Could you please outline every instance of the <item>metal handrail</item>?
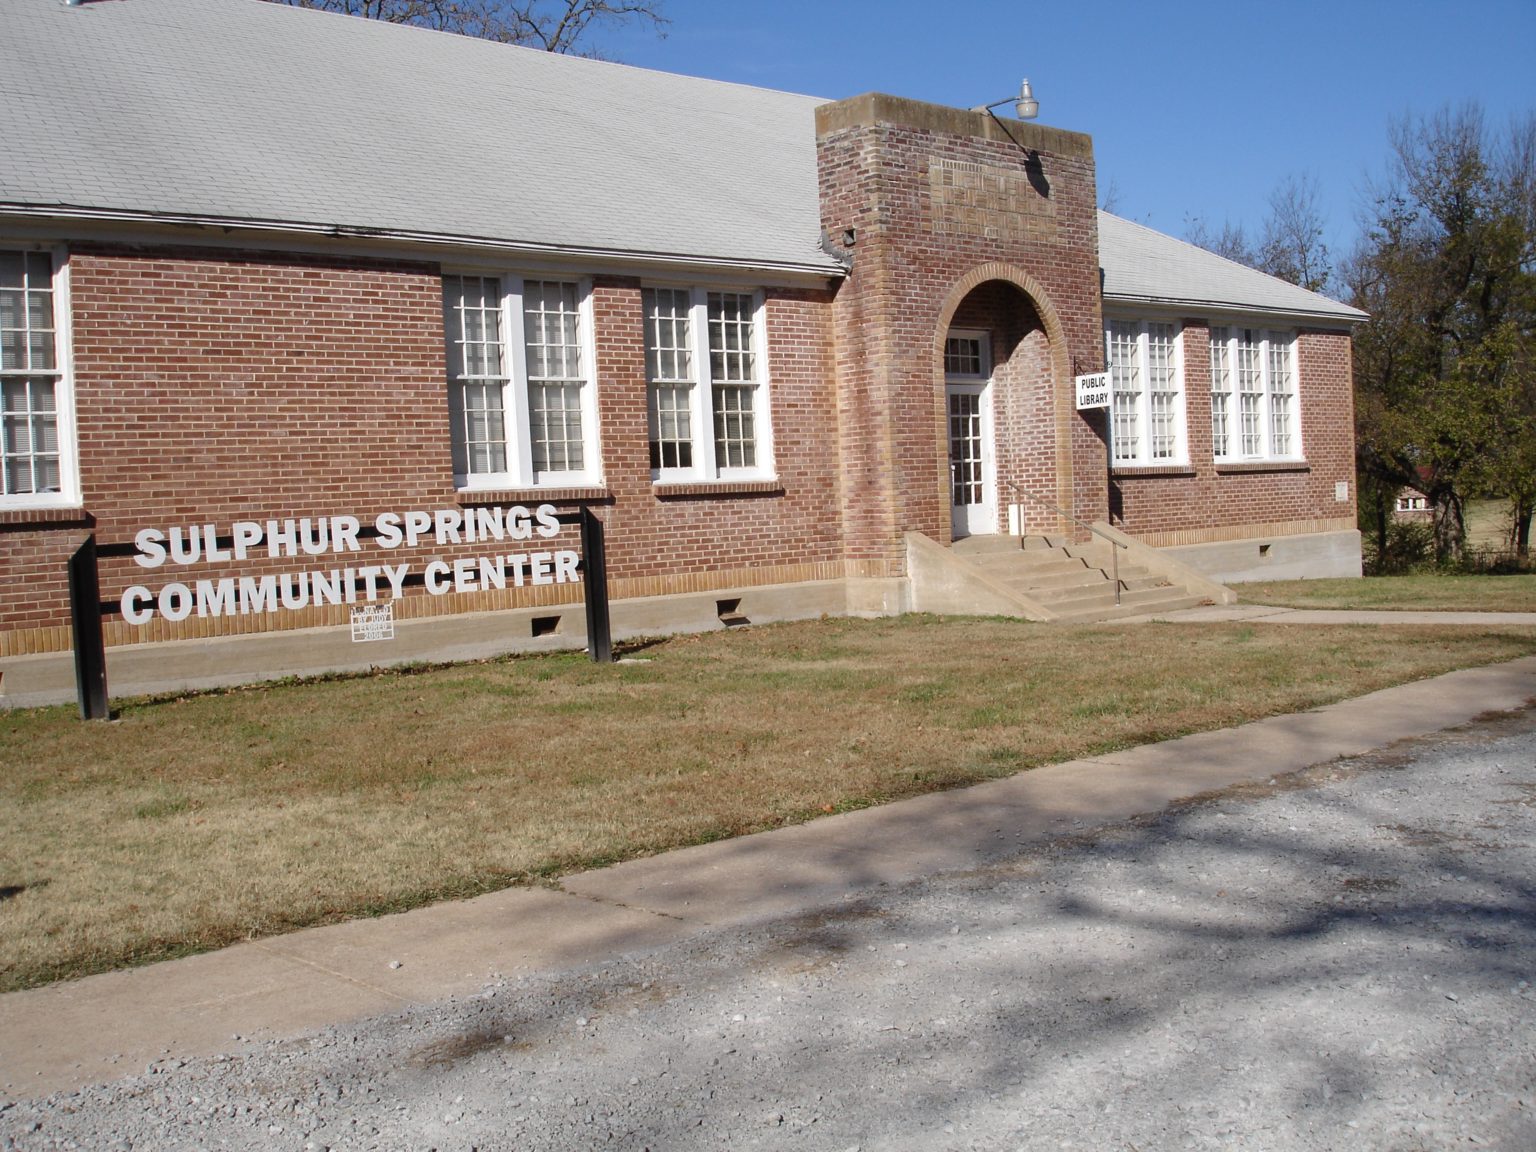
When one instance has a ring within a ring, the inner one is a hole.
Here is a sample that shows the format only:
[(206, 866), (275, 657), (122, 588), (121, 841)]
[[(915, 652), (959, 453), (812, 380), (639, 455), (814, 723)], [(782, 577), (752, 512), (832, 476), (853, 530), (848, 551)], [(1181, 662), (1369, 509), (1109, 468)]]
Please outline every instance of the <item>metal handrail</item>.
[[(1053, 503), (1027, 490), (1023, 489), (1010, 480), (1005, 482), (1016, 498), (1021, 496), (1052, 511), (1060, 517), (1109, 542), (1112, 546), (1111, 554), (1112, 570), (1111, 576), (1114, 587), (1115, 602), (1118, 607), (1121, 603), (1121, 595), (1122, 587), (1118, 572), (1118, 550), (1123, 548), (1128, 550), (1129, 545), (1107, 534), (1092, 524), (1079, 520)], [(1022, 522), (1020, 528), (1022, 533)]]

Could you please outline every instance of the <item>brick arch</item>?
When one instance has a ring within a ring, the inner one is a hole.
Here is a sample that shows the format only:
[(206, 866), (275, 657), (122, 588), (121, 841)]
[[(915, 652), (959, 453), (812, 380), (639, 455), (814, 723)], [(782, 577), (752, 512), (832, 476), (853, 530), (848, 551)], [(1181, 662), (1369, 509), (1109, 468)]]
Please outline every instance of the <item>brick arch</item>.
[[(1071, 383), (1071, 360), (1065, 331), (1058, 313), (1041, 283), (1022, 268), (1005, 262), (989, 262), (976, 266), (955, 282), (941, 305), (930, 357), (934, 403), (938, 418), (935, 423), (940, 461), (947, 461), (949, 451), (945, 399), (944, 342), (956, 312), (969, 293), (986, 283), (996, 281), (1011, 285), (1028, 299), (1039, 317), (1048, 340), (1052, 390), (1056, 493), (1042, 493), (1062, 509), (1074, 514), (1074, 474), (1071, 428), (1075, 407)], [(941, 462), (940, 481), (944, 508), (948, 509), (950, 497), (947, 468)]]

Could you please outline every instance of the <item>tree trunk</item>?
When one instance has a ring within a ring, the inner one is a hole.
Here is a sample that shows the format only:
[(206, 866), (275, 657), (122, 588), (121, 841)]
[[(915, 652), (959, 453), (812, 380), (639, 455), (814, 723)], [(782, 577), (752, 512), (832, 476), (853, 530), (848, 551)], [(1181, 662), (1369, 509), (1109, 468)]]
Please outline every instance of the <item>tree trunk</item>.
[(1437, 564), (1455, 564), (1462, 560), (1465, 543), (1465, 524), (1462, 498), (1452, 489), (1442, 489), (1434, 495), (1434, 537)]
[(1395, 509), (1396, 497), (1378, 486), (1375, 492), (1374, 504), (1377, 545), (1376, 554), (1379, 558), (1385, 557), (1388, 549), (1388, 537), (1392, 514)]

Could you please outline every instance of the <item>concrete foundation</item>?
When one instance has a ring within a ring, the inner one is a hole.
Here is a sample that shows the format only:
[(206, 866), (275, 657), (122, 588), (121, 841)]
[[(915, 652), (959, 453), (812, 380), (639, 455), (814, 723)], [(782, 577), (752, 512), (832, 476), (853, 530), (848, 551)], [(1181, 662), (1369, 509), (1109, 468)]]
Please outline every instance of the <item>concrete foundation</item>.
[(1224, 584), (1268, 580), (1308, 579), (1361, 576), (1361, 535), (1355, 530), (1298, 535), (1267, 537), (1168, 548), (1162, 550), (1214, 580)]
[[(108, 690), (115, 696), (155, 694), (235, 685), (292, 676), (355, 672), (414, 663), (485, 659), (507, 654), (584, 648), (587, 642), (584, 605), (579, 604), (457, 615), (397, 622), (393, 639), (354, 643), (348, 627), (289, 630), (262, 634), (108, 647)], [(612, 634), (616, 641), (828, 616), (873, 616), (897, 614), (906, 608), (904, 580), (830, 580), (611, 601)], [(72, 652), (0, 658), (0, 707), (27, 707), (66, 703), (76, 698)]]

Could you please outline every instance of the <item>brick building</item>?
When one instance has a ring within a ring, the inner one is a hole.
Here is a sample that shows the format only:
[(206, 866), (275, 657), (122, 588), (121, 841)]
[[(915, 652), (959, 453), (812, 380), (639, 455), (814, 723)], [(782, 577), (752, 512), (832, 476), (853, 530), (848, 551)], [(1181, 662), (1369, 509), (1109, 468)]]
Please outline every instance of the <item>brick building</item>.
[[(101, 566), (109, 644), (346, 625), (356, 607), (386, 604), (398, 620), (495, 610), (513, 638), (560, 631), (579, 598), (572, 531), (549, 513), (592, 507), (607, 524), (610, 588), (632, 630), (717, 626), (720, 620), (938, 608), (1066, 617), (1045, 595), (954, 544), (1028, 535), (1144, 561), (1154, 584), (1219, 594), (1211, 579), (1356, 573), (1349, 331), (1362, 314), (1097, 210), (1092, 140), (1075, 132), (873, 94), (834, 102), (641, 70), (248, 0), (6, 0), (0, 43), (0, 372), (4, 387), (0, 542), (0, 658), (69, 647), (65, 560), (87, 535), (138, 548)], [(1074, 378), (1108, 370), (1109, 408), (1077, 408)]]

